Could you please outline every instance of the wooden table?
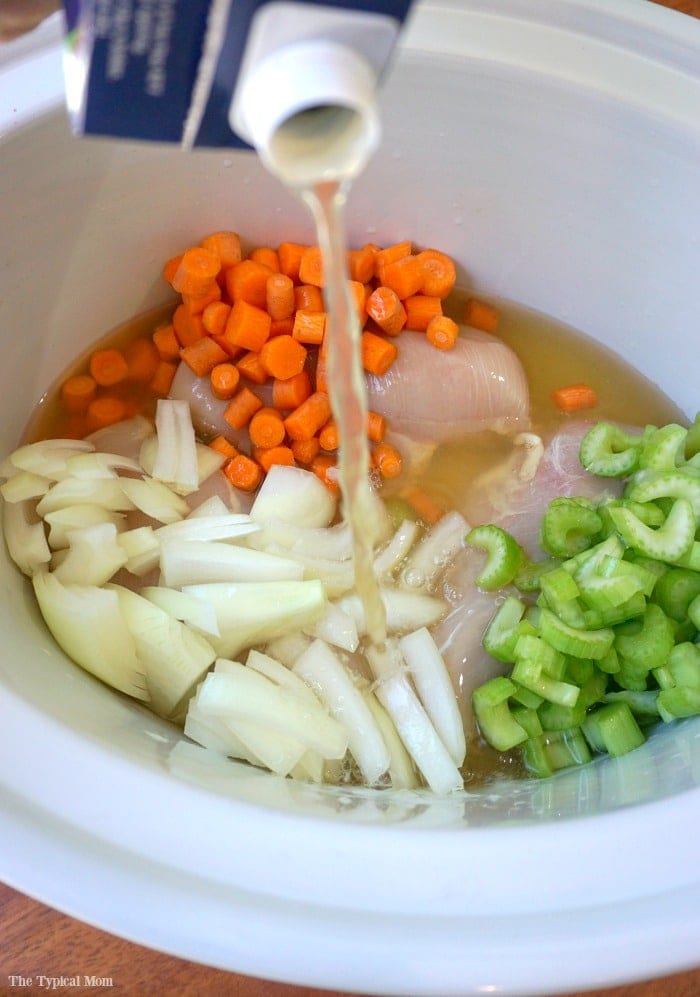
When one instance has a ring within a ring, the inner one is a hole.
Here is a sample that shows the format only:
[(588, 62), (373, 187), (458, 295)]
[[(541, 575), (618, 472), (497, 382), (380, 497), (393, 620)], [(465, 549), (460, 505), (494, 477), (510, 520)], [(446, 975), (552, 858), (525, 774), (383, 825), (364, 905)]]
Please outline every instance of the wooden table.
[[(213, 969), (162, 954), (124, 941), (59, 913), (7, 887), (0, 884), (0, 995), (45, 992), (47, 988), (11, 987), (10, 977), (20, 975), (25, 978), (58, 977), (78, 973), (82, 976), (109, 977), (114, 984), (109, 992), (126, 995), (168, 995), (174, 997), (308, 997), (332, 997), (331, 992), (264, 981)], [(588, 997), (698, 997), (700, 993), (700, 969), (655, 980), (588, 993)], [(657, 0), (663, 5), (700, 18), (700, 0)], [(97, 993), (104, 988), (62, 987), (54, 991), (60, 994)]]

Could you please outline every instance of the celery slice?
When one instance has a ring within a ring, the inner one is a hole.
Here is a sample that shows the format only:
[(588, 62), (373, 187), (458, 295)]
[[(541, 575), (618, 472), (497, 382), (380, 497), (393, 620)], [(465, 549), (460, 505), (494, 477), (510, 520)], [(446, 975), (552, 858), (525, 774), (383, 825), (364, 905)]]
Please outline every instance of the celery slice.
[(627, 702), (620, 700), (608, 703), (589, 715), (583, 725), (583, 731), (586, 739), (595, 751), (604, 751), (615, 757), (625, 754), (644, 743), (645, 738)]
[(497, 590), (511, 584), (520, 566), (524, 560), (524, 554), (521, 547), (511, 535), (496, 525), (481, 525), (470, 530), (466, 537), (466, 543), (487, 552), (486, 562), (476, 580), (477, 586), (487, 591)]

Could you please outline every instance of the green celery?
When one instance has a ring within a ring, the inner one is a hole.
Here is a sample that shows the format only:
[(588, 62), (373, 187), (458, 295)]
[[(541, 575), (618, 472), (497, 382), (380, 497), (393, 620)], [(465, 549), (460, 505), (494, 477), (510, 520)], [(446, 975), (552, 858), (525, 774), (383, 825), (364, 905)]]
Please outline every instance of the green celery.
[(499, 661), (506, 663), (513, 663), (515, 645), (520, 634), (518, 627), (526, 611), (526, 605), (514, 595), (508, 595), (497, 611), (487, 627), (482, 640), (482, 644), (487, 653)]
[(569, 654), (581, 658), (589, 658), (598, 659), (604, 657), (608, 652), (613, 644), (615, 636), (613, 630), (606, 627), (593, 630), (584, 630), (571, 627), (559, 619), (550, 610), (542, 610), (539, 625), (542, 636), (550, 645), (565, 654)]
[(657, 703), (658, 690), (637, 691), (629, 690), (621, 690), (606, 693), (602, 700), (606, 703), (612, 703), (620, 701), (626, 702), (635, 716), (642, 720), (658, 719), (659, 715)]
[(540, 532), (540, 544), (543, 550), (553, 556), (569, 559), (592, 546), (600, 534), (603, 524), (591, 501), (586, 498), (554, 498), (546, 507), (542, 520)]
[(576, 727), (568, 730), (546, 732), (538, 737), (529, 738), (525, 743), (522, 750), (524, 764), (531, 775), (541, 778), (547, 777), (562, 769), (587, 763), (591, 758), (590, 752), (580, 729)]
[(659, 691), (657, 703), (661, 719), (669, 723), (673, 720), (700, 714), (700, 689), (692, 688), (685, 686)]
[(507, 532), (495, 525), (481, 525), (470, 530), (465, 539), (467, 544), (487, 552), (486, 562), (476, 580), (477, 587), (488, 591), (493, 591), (503, 588), (512, 583), (519, 568), (525, 559), (522, 549), (515, 539)]
[(519, 569), (513, 581), (514, 585), (522, 592), (531, 592), (538, 591), (540, 587), (540, 579), (542, 575), (557, 568), (560, 564), (560, 559), (554, 558), (549, 558), (543, 561), (535, 562), (525, 561)]
[(515, 684), (507, 678), (500, 676), (488, 681), (475, 689), (472, 698), (474, 711), (481, 733), (488, 743), (498, 751), (509, 750), (527, 739), (528, 734), (511, 714), (508, 699), (515, 690)]
[(645, 738), (627, 702), (622, 699), (604, 705), (589, 715), (583, 725), (583, 732), (588, 742), (594, 750), (606, 752), (612, 756), (623, 755), (644, 743)]
[(625, 490), (625, 496), (635, 502), (643, 504), (665, 498), (684, 498), (691, 504), (694, 516), (700, 516), (700, 478), (691, 474), (684, 473), (683, 469), (665, 470), (656, 470), (650, 469), (639, 473), (630, 481)]
[(688, 433), (687, 429), (677, 424), (672, 423), (660, 428), (655, 428), (653, 432), (646, 433), (641, 446), (639, 457), (639, 468), (673, 469), (682, 461)]
[(589, 430), (583, 438), (579, 450), (579, 457), (581, 464), (589, 473), (599, 476), (620, 478), (627, 476), (637, 468), (642, 440), (642, 435), (627, 433), (618, 426), (604, 422), (600, 422)]
[(614, 644), (619, 655), (627, 662), (646, 672), (665, 664), (674, 646), (675, 640), (674, 629), (672, 623), (659, 606), (650, 602), (641, 621), (635, 621), (621, 624), (615, 629)]
[(664, 523), (656, 530), (649, 528), (626, 508), (614, 508), (609, 511), (620, 535), (626, 543), (644, 555), (669, 562), (675, 562), (689, 550), (693, 544), (695, 531), (695, 520), (690, 502), (683, 498), (676, 498)]
[(669, 569), (659, 578), (654, 591), (654, 600), (671, 619), (682, 622), (688, 617), (688, 608), (693, 599), (700, 594), (700, 574), (685, 568), (674, 567)]
[(512, 716), (516, 721), (526, 732), (528, 737), (534, 737), (542, 734), (543, 730), (537, 710), (524, 706), (512, 707)]

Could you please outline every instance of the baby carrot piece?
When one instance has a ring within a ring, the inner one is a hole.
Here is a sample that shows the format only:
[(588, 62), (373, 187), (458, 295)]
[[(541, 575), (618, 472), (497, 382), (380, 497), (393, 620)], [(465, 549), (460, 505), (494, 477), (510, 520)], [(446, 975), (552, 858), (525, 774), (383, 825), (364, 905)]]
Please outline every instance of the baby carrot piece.
[(407, 318), (405, 328), (411, 330), (425, 332), (432, 318), (443, 313), (441, 299), (437, 297), (417, 294), (404, 300), (403, 304), (406, 310)]
[(279, 273), (279, 260), (277, 252), (272, 247), (260, 247), (253, 250), (249, 255), (249, 259), (262, 264), (268, 267), (275, 273)]
[(180, 351), (181, 358), (197, 376), (202, 377), (210, 374), (214, 367), (225, 362), (228, 356), (209, 336), (204, 336), (196, 342), (184, 348)]
[(267, 280), (272, 272), (270, 268), (263, 264), (247, 258), (226, 271), (226, 287), (229, 297), (233, 302), (242, 301), (264, 310), (266, 306), (266, 294)]
[(316, 390), (328, 392), (327, 364), (326, 356), (319, 352), (315, 373), (315, 382)]
[(126, 379), (129, 373), (128, 364), (124, 355), (120, 350), (112, 348), (97, 350), (92, 354), (89, 364), (89, 371), (96, 384), (102, 387), (110, 387)]
[(295, 287), (294, 291), (295, 297), (295, 309), (310, 312), (320, 312), (324, 311), (324, 305), (322, 293), (319, 288), (309, 284), (303, 284)]
[(221, 267), (221, 262), (215, 254), (206, 248), (198, 247), (193, 247), (184, 252), (172, 281), (173, 288), (180, 293), (192, 295), (202, 295), (210, 289)]
[(398, 334), (404, 326), (407, 318), (405, 309), (400, 299), (395, 291), (387, 287), (378, 286), (367, 299), (366, 305), (367, 313), (386, 334), (393, 336)]
[(266, 384), (269, 378), (268, 372), (261, 363), (260, 354), (254, 351), (249, 351), (236, 361), (236, 366), (241, 376), (254, 383), (260, 385)]
[(96, 396), (97, 385), (94, 379), (89, 375), (82, 374), (68, 377), (61, 387), (61, 397), (64, 408), (70, 413), (79, 414), (85, 413), (89, 405)]
[(263, 406), (262, 401), (248, 388), (244, 386), (235, 394), (224, 411), (224, 419), (235, 429), (241, 429), (248, 424), (253, 415)]
[(178, 341), (182, 347), (190, 345), (206, 335), (201, 316), (192, 314), (184, 304), (180, 304), (175, 310), (173, 314), (172, 323)]
[(240, 375), (239, 371), (235, 365), (229, 362), (223, 362), (215, 365), (210, 372), (210, 379), (212, 392), (217, 399), (222, 400), (230, 400), (237, 390), (240, 379)]
[(303, 371), (284, 380), (274, 379), (272, 390), (272, 403), (278, 410), (292, 410), (297, 408), (311, 395), (311, 379), (307, 370)]
[(231, 306), (224, 302), (218, 300), (210, 303), (205, 307), (202, 313), (202, 321), (205, 331), (209, 334), (215, 336), (220, 336), (224, 334), (227, 321), (231, 310)]
[(464, 319), (466, 324), (479, 330), (491, 333), (495, 332), (498, 324), (499, 316), (498, 310), (493, 306), (479, 299), (473, 298), (469, 298), (466, 303), (465, 308)]
[(177, 364), (167, 361), (161, 360), (152, 379), (149, 384), (149, 388), (152, 393), (159, 396), (164, 397), (169, 393), (177, 368)]
[(284, 421), (285, 429), (291, 440), (307, 440), (316, 435), (321, 428), (331, 416), (331, 411), (329, 397), (325, 392), (317, 391), (311, 395), (287, 416)]
[(219, 231), (211, 234), (202, 239), (200, 245), (216, 255), (220, 262), (222, 268), (229, 268), (242, 260), (241, 240), (237, 233), (230, 231)]
[(448, 350), (454, 348), (459, 331), (457, 323), (447, 316), (439, 315), (432, 318), (426, 330), (426, 337), (431, 344), (438, 349), (443, 350)]
[(338, 449), (339, 441), (339, 436), (337, 427), (335, 422), (331, 417), (324, 425), (319, 432), (318, 437), (321, 449), (325, 451), (333, 451)]
[(227, 356), (229, 360), (234, 360), (243, 352), (243, 348), (234, 345), (229, 342), (224, 335), (211, 334), (211, 337), (224, 352)]
[(295, 466), (296, 462), (292, 449), (287, 446), (275, 446), (268, 448), (255, 448), (253, 452), (253, 456), (267, 474), (271, 466), (278, 464), (289, 466)]
[(403, 300), (418, 293), (422, 287), (424, 279), (424, 273), (417, 256), (409, 255), (395, 261), (386, 263), (383, 268), (382, 285), (390, 288), (395, 291), (399, 298)]
[(410, 241), (404, 241), (379, 250), (375, 254), (375, 276), (380, 284), (384, 284), (383, 274), (385, 266), (402, 258), (411, 255), (412, 251), (412, 245)]
[(363, 331), (361, 338), (361, 350), (363, 369), (369, 373), (381, 376), (386, 373), (398, 354), (398, 349), (393, 343), (382, 337), (368, 331)]
[(298, 283), (299, 279), (299, 270), (302, 256), (307, 246), (291, 242), (283, 242), (278, 247), (277, 252), (279, 263), (279, 269), (281, 273), (291, 278), (294, 283)]
[(180, 344), (175, 334), (173, 325), (166, 325), (158, 328), (154, 331), (152, 338), (161, 360), (170, 361), (175, 361), (179, 359)]
[(121, 421), (127, 416), (127, 405), (123, 399), (109, 395), (104, 395), (93, 400), (88, 406), (86, 414), (86, 426), (89, 433)]
[(224, 465), (223, 472), (233, 486), (243, 491), (252, 492), (259, 486), (263, 477), (263, 470), (255, 460), (243, 454), (238, 454)]
[(296, 311), (292, 333), (294, 340), (303, 343), (318, 345), (323, 342), (326, 323), (326, 312), (312, 312), (301, 309)]
[(350, 280), (348, 286), (352, 300), (353, 299), (360, 326), (363, 327), (366, 321), (367, 316), (366, 307), (367, 292), (364, 284), (358, 281)]
[(557, 388), (551, 394), (552, 399), (560, 410), (568, 413), (596, 407), (598, 403), (598, 396), (594, 389), (585, 383), (579, 383)]
[(209, 441), (209, 447), (221, 454), (229, 460), (238, 455), (239, 452), (224, 436), (220, 435)]
[(401, 473), (402, 465), (402, 459), (400, 454), (396, 448), (386, 443), (380, 443), (372, 450), (372, 461), (379, 471), (382, 477), (388, 479), (396, 477)]
[(295, 308), (295, 302), (294, 285), (292, 279), (283, 273), (273, 273), (267, 278), (266, 287), (266, 309), (274, 321), (288, 319), (293, 315)]
[(400, 494), (413, 508), (421, 519), (428, 525), (436, 523), (444, 514), (444, 509), (433, 500), (427, 493), (417, 486), (412, 486), (402, 490)]
[(310, 462), (309, 469), (321, 479), (328, 489), (334, 492), (339, 492), (339, 485), (336, 458), (329, 454), (320, 453)]
[(215, 281), (207, 291), (199, 295), (182, 294), (182, 302), (192, 315), (202, 315), (205, 309), (210, 303), (220, 301), (222, 293), (220, 286)]
[(369, 411), (367, 422), (367, 434), (370, 441), (374, 443), (378, 443), (382, 442), (385, 434), (386, 425), (385, 418), (382, 414), (374, 411)]
[(423, 294), (443, 298), (447, 296), (453, 288), (456, 280), (456, 270), (452, 259), (442, 252), (432, 249), (428, 249), (419, 253), (416, 258), (421, 268), (423, 275), (422, 285), (420, 289)]
[(285, 438), (285, 429), (282, 417), (275, 408), (262, 407), (252, 417), (248, 426), (248, 431), (251, 442), (254, 447), (266, 449), (279, 446)]
[(156, 372), (160, 359), (158, 350), (152, 339), (144, 337), (138, 337), (125, 347), (124, 352), (128, 367), (128, 376), (130, 380), (144, 383), (149, 382)]
[(367, 244), (360, 249), (356, 250), (350, 250), (348, 254), (348, 267), (350, 278), (363, 284), (367, 283), (372, 280), (374, 275), (375, 261), (375, 248), (369, 244)]
[(309, 246), (304, 251), (300, 260), (299, 273), (299, 279), (301, 283), (310, 284), (319, 288), (324, 287), (324, 281), (323, 264), (320, 247), (316, 246)]
[(293, 335), (294, 319), (291, 317), (284, 319), (272, 319), (270, 330), (270, 338), (281, 335)]
[(260, 362), (269, 375), (277, 379), (284, 380), (298, 374), (304, 369), (307, 353), (305, 347), (292, 336), (281, 335), (268, 340), (260, 351)]
[(320, 451), (320, 445), (319, 438), (315, 436), (308, 440), (296, 440), (291, 442), (291, 449), (294, 457), (297, 462), (304, 465), (310, 464)]
[(269, 313), (242, 299), (235, 301), (228, 318), (224, 335), (232, 345), (258, 352), (270, 336), (271, 320)]
[(173, 280), (182, 260), (182, 254), (178, 254), (167, 261), (163, 267), (162, 272), (162, 276), (166, 282), (172, 285)]

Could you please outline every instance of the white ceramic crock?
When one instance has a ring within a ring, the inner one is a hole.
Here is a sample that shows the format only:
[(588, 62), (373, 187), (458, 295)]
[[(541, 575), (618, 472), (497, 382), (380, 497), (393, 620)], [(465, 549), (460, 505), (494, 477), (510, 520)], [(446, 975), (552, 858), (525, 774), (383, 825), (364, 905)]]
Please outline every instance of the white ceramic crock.
[[(211, 758), (130, 702), (111, 693), (62, 658), (40, 624), (28, 590), (2, 556), (0, 608), (0, 878), (73, 915), (158, 949), (240, 972), (303, 984), (388, 995), (534, 994), (605, 985), (695, 965), (700, 935), (700, 723), (690, 721), (668, 727), (627, 758), (601, 761), (550, 781), (500, 785), (493, 791), (442, 800), (423, 795), (309, 788)], [(349, 240), (435, 244), (457, 257), (463, 281), (545, 311), (598, 338), (631, 360), (693, 416), (700, 382), (697, 317), (700, 307), (700, 24), (638, 0), (450, 0), (419, 5), (382, 97), (385, 143), (352, 194)], [(12, 449), (33, 404), (74, 354), (115, 324), (165, 298), (158, 275), (162, 259), (213, 228), (235, 228), (256, 244), (312, 236), (306, 214), (250, 154), (182, 154), (171, 149), (70, 139), (62, 110), (43, 113), (59, 99), (60, 70), (50, 31), (0, 64), (0, 204), (0, 327), (2, 337), (0, 451)]]

